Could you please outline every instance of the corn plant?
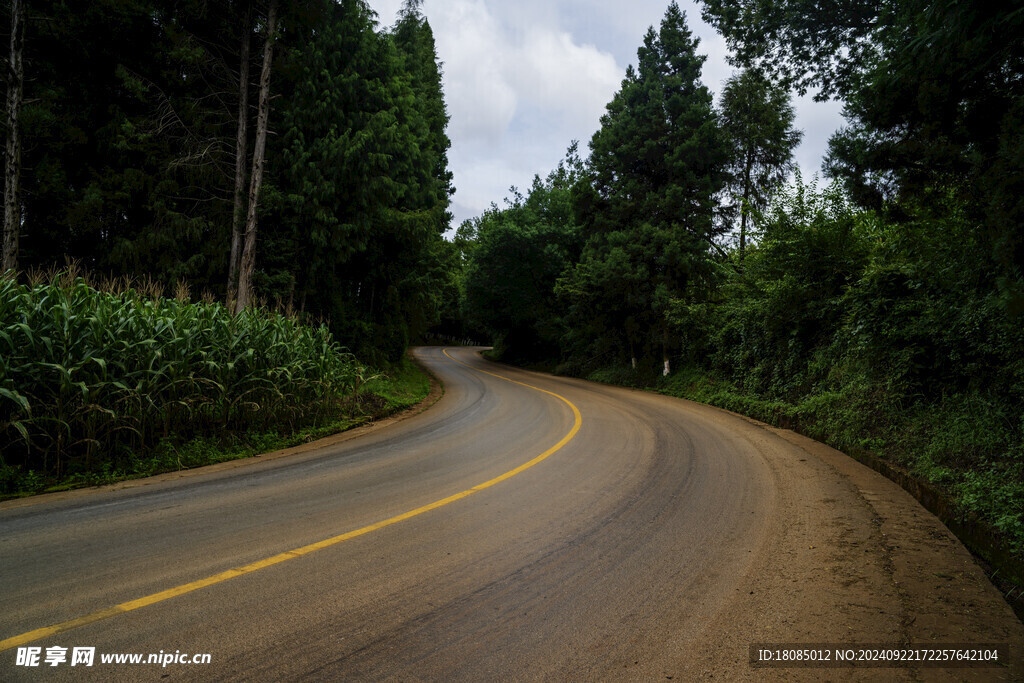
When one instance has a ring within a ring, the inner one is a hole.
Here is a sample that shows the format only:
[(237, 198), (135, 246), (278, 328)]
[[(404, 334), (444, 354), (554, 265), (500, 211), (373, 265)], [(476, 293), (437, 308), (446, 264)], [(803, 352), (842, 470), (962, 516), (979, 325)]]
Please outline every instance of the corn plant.
[(287, 431), (338, 419), (367, 371), (338, 346), (325, 326), (308, 327), (287, 316), (252, 309), (234, 317), (217, 302), (189, 302), (187, 289), (179, 285), (175, 298), (151, 298), (132, 288), (103, 292), (89, 286), (84, 280), (67, 272), (27, 285), (0, 278), (0, 464), (57, 476), (90, 470), (150, 449), (162, 439), (183, 439), (252, 430)]

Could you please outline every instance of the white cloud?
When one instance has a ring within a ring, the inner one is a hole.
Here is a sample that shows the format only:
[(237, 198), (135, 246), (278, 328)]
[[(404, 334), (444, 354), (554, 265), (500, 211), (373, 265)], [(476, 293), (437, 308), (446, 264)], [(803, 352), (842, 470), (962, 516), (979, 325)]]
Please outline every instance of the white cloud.
[(535, 173), (544, 174), (558, 162), (572, 138), (589, 139), (607, 103), (619, 85), (624, 69), (611, 54), (575, 40), (569, 32), (562, 30), (549, 12), (543, 22), (502, 22), (485, 0), (450, 0), (423, 7), (434, 32), (439, 56), (444, 65), (445, 93), (451, 119), (448, 132), (452, 142), (450, 164), (458, 191), (453, 209), (457, 222), (482, 212), (493, 201), (500, 202), (512, 184), (525, 188)]
[(435, 35), (439, 57), (444, 63), (444, 83), (446, 99), (451, 117), (449, 132), (454, 144), (470, 144), (491, 141), (505, 133), (516, 112), (520, 96), (507, 77), (510, 50), (501, 27), (480, 0), (457, 0), (444, 3), (430, 18)]
[(512, 70), (512, 78), (518, 90), (532, 103), (544, 112), (556, 112), (563, 115), (566, 121), (574, 127), (595, 125), (609, 100), (620, 84), (623, 72), (610, 54), (601, 52), (592, 45), (576, 45), (569, 33), (534, 28), (527, 33), (523, 42), (521, 60)]
[[(627, 64), (636, 63), (636, 51), (648, 26), (659, 24), (669, 0), (521, 0), (511, 3), (494, 0), (425, 0), (422, 10), (431, 23), (444, 73), (445, 96), (451, 118), (448, 131), (452, 144), (449, 161), (457, 190), (452, 208), (456, 224), (485, 210), (492, 201), (500, 205), (510, 185), (527, 188), (534, 174), (544, 175), (558, 164), (571, 140), (579, 140), (584, 152), (606, 106), (619, 86)], [(796, 125), (806, 132), (797, 153), (797, 161), (808, 176), (819, 169), (827, 139), (840, 123), (838, 103), (820, 104), (801, 99), (793, 101), (797, 111)], [(726, 61), (728, 52), (724, 39), (701, 20), (699, 6), (687, 0), (679, 2), (693, 33), (700, 38), (698, 53), (709, 55), (702, 72), (703, 82), (717, 94), (733, 70)], [(402, 0), (368, 0), (384, 26), (391, 26)]]

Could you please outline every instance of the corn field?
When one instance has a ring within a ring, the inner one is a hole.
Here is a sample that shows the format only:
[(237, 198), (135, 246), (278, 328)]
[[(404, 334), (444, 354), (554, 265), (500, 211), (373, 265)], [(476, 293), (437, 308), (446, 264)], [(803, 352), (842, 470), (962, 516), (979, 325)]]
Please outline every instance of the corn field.
[(102, 292), (66, 272), (47, 281), (24, 286), (9, 278), (0, 278), (0, 466), (57, 477), (87, 471), (146, 451), (164, 439), (178, 440), (252, 430), (277, 430), (286, 434), (303, 427), (338, 421), (357, 390), (366, 370), (338, 346), (325, 326), (309, 327), (287, 316), (253, 308), (234, 317), (221, 305), (210, 301), (191, 303), (180, 289), (176, 299), (146, 296), (134, 288)]

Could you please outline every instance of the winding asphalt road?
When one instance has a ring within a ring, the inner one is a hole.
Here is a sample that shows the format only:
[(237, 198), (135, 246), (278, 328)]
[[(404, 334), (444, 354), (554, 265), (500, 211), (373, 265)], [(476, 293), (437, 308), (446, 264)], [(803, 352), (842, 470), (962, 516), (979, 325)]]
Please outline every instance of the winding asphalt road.
[[(1024, 629), (960, 544), (929, 514), (891, 482), (821, 444), (712, 408), (661, 396), (486, 364), (473, 349), (424, 348), (416, 355), (445, 385), (445, 394), (432, 408), (377, 431), (302, 453), (125, 488), (0, 505), (0, 650), (0, 679), (256, 679), (301, 678), (426, 680), (643, 679), (1011, 679), (1020, 668), (956, 669), (752, 669), (747, 658), (751, 643), (1002, 643), (1022, 655)], [(57, 647), (96, 647), (95, 665), (17, 666), (17, 647)], [(209, 653), (209, 664), (101, 664), (100, 653)]]

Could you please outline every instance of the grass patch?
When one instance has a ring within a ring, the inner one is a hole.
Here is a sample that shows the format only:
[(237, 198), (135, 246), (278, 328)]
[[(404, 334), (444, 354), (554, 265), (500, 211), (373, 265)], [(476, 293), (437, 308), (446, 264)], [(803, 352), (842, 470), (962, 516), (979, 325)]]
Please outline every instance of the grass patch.
[(393, 368), (386, 373), (381, 374), (366, 382), (363, 387), (363, 393), (377, 397), (384, 401), (385, 408), (389, 411), (401, 410), (416, 404), (427, 396), (430, 390), (430, 378), (422, 368), (409, 358), (405, 357)]

